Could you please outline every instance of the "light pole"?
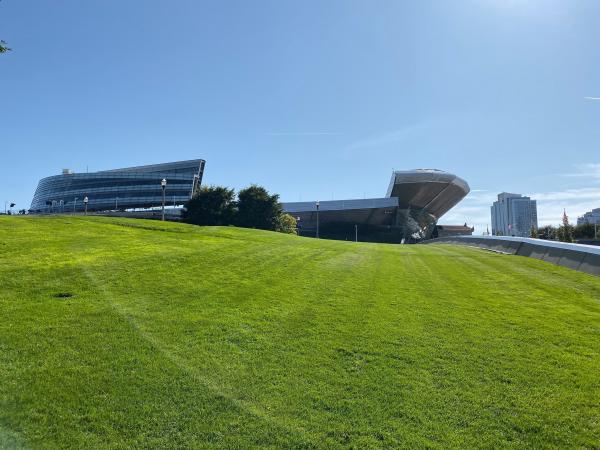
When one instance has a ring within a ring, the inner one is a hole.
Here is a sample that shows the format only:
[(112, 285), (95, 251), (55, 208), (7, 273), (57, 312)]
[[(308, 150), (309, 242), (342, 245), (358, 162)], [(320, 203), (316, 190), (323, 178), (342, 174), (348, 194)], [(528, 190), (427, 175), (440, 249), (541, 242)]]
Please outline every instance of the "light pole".
[(119, 210), (118, 209), (118, 197), (116, 197), (115, 200), (115, 211)]
[(85, 196), (83, 200), (85, 208), (85, 210), (84, 214), (87, 215), (88, 202), (89, 200), (87, 196)]
[(316, 238), (319, 239), (319, 209), (320, 203), (317, 199), (316, 204)]
[(357, 229), (358, 227), (356, 223), (355, 226), (355, 242), (358, 242), (357, 233)]
[(161, 181), (162, 195), (162, 221), (166, 220), (165, 219), (165, 193), (167, 182), (167, 181), (164, 177)]
[(300, 236), (300, 223), (301, 217), (299, 216), (295, 219), (297, 219), (297, 236)]
[(74, 198), (73, 212), (75, 215), (76, 209), (76, 203), (78, 199), (77, 196), (76, 198)]

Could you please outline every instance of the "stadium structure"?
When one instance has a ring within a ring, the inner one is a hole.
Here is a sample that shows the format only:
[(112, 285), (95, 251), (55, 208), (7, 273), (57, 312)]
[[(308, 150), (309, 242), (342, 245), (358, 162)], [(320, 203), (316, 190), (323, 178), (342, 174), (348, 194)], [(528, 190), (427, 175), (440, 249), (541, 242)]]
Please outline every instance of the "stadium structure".
[(156, 207), (162, 205), (163, 195), (161, 181), (166, 179), (165, 198), (169, 206), (181, 206), (192, 197), (201, 184), (206, 161), (200, 159), (132, 167), (87, 173), (74, 173), (66, 168), (61, 175), (46, 177), (39, 181), (30, 208), (29, 213), (74, 212), (81, 212), (85, 209), (84, 198), (88, 199), (87, 211), (125, 210)]
[[(434, 169), (418, 169), (407, 171), (393, 171), (386, 197), (378, 198), (282, 203), (283, 210), (297, 218), (299, 234), (310, 237), (345, 240), (355, 240), (378, 242), (412, 242), (436, 237), (436, 226), (438, 219), (465, 197), (470, 190), (467, 182), (453, 174)], [(85, 173), (74, 173), (65, 169), (62, 174), (41, 179), (31, 202), (30, 213), (58, 213), (81, 212), (85, 209), (84, 198), (88, 200), (87, 208), (89, 212), (125, 214), (134, 217), (155, 217), (152, 209), (162, 205), (163, 197), (161, 181), (166, 179), (165, 196), (166, 204), (171, 208), (171, 219), (177, 219), (183, 205), (191, 198), (201, 185), (206, 161), (200, 159)]]
[(381, 198), (283, 203), (283, 210), (297, 218), (300, 235), (332, 239), (369, 241), (374, 242), (412, 242), (431, 238), (435, 233), (437, 221), (468, 194), (470, 189), (466, 181), (453, 174), (434, 169), (419, 169), (407, 171), (393, 171), (386, 196)]

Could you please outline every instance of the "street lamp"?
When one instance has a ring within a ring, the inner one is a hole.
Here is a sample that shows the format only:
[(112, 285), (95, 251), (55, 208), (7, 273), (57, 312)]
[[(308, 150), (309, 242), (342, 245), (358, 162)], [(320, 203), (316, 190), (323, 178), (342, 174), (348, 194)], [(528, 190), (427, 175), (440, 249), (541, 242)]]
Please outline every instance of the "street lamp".
[(164, 177), (161, 181), (162, 195), (162, 221), (166, 220), (165, 219), (165, 193), (167, 182), (167, 181)]
[(77, 196), (76, 198), (74, 198), (73, 212), (75, 215), (76, 209), (76, 203), (78, 199)]
[(295, 219), (297, 219), (297, 235), (300, 236), (300, 223), (301, 217), (299, 216)]
[(83, 200), (85, 208), (85, 215), (87, 215), (87, 211), (88, 205), (89, 200), (87, 196), (85, 196)]
[(356, 223), (355, 226), (355, 242), (358, 242), (358, 238), (357, 235), (358, 237), (357, 231), (358, 227)]
[(316, 232), (316, 238), (319, 239), (319, 211), (320, 201), (317, 200), (316, 203), (316, 227), (317, 225)]
[(118, 209), (118, 197), (116, 197), (115, 200), (115, 211), (119, 210)]

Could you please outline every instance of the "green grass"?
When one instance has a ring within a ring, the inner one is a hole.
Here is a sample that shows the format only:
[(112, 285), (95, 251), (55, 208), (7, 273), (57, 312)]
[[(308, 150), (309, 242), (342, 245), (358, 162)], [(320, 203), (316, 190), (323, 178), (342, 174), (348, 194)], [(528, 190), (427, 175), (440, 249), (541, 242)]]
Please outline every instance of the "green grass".
[(325, 241), (237, 228), (203, 228), (177, 224), (105, 218), (0, 218), (0, 448), (32, 448), (232, 448), (515, 447), (598, 447), (600, 432), (600, 278), (530, 259), (446, 245), (401, 246)]

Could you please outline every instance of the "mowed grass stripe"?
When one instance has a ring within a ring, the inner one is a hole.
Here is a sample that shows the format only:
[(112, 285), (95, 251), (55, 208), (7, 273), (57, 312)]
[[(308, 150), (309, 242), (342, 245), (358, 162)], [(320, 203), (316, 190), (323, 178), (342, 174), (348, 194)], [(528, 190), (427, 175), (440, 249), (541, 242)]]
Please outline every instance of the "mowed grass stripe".
[[(451, 246), (399, 246), (321, 241), (253, 230), (229, 228), (201, 228), (178, 224), (103, 218), (66, 217), (62, 218), (0, 218), (0, 247), (6, 255), (0, 262), (2, 286), (0, 336), (0, 428), (11, 440), (34, 447), (349, 447), (595, 446), (599, 430), (600, 284), (597, 278), (534, 260)], [(53, 295), (66, 290), (74, 297), (59, 299)]]

